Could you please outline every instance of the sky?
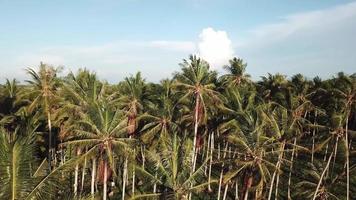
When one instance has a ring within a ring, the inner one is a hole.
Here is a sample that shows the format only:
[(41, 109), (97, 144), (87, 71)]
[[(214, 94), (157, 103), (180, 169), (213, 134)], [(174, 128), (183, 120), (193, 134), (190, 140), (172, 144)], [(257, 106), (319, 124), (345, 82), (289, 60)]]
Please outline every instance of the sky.
[(64, 66), (63, 74), (83, 68), (96, 72), (100, 78), (115, 83), (130, 75), (140, 71), (147, 80), (157, 82), (164, 78), (171, 77), (172, 73), (180, 70), (179, 64), (191, 54), (196, 54), (209, 62), (213, 70), (217, 70), (220, 74), (224, 73), (222, 66), (226, 65), (231, 57), (239, 57), (248, 63), (247, 71), (255, 80), (270, 73), (280, 73), (290, 76), (299, 72), (310, 78), (317, 76), (328, 78), (341, 71), (351, 74), (356, 72), (356, 1), (338, 0), (174, 0), (55, 0), (49, 1), (41, 0), (0, 0), (0, 83), (7, 79), (15, 78), (21, 81), (28, 79), (25, 69), (29, 67), (36, 69), (41, 61), (54, 66)]

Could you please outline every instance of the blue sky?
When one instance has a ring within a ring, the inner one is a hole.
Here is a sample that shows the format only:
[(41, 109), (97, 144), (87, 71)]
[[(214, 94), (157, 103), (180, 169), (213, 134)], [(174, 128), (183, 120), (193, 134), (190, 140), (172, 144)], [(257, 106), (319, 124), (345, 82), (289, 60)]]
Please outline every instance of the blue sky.
[(101, 78), (115, 82), (140, 70), (149, 81), (156, 81), (169, 76), (175, 71), (179, 70), (179, 63), (190, 54), (197, 54), (209, 61), (214, 69), (222, 73), (222, 67), (231, 56), (241, 57), (249, 64), (247, 70), (255, 79), (269, 72), (273, 73), (280, 72), (287, 75), (302, 73), (310, 77), (318, 75), (327, 78), (339, 71), (350, 73), (356, 72), (356, 2), (341, 0), (277, 0), (273, 1), (221, 0), (166, 0), (162, 1), (134, 0), (118, 0), (36, 1), (0, 0), (0, 82), (7, 78), (27, 79), (24, 68), (38, 66), (40, 61), (54, 65), (66, 66), (64, 73), (83, 67), (96, 71)]

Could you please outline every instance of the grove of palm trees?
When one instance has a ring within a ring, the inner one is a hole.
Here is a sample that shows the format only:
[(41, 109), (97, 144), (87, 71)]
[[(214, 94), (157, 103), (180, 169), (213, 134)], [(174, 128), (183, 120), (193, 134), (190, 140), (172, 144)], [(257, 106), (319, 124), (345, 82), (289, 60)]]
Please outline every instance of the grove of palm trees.
[(97, 76), (95, 72), (85, 69), (62, 75), (62, 69), (45, 64), (25, 69), (26, 81), (8, 80), (0, 86), (0, 199), (8, 200), (33, 199), (159, 199), (196, 200), (200, 199), (235, 200), (263, 199), (314, 200), (334, 199), (345, 200), (356, 200), (356, 74), (337, 73), (326, 79), (316, 77), (311, 79), (299, 74), (289, 77), (279, 74), (269, 74), (257, 80), (252, 79), (246, 72), (247, 64), (242, 59), (232, 58), (223, 75), (211, 70), (207, 62), (197, 56), (191, 56), (180, 64), (180, 70), (158, 83), (147, 82), (139, 72), (115, 83), (109, 83)]

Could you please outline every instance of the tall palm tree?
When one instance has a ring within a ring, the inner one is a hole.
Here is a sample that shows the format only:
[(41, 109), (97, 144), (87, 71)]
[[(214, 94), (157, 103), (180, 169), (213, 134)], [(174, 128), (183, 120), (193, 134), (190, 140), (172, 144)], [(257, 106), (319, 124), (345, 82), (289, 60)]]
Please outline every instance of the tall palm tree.
[(230, 65), (228, 65), (224, 66), (224, 69), (229, 73), (220, 77), (221, 81), (226, 85), (234, 86), (238, 86), (241, 84), (247, 83), (250, 82), (250, 75), (245, 73), (247, 65), (241, 58), (238, 58), (234, 57), (233, 59), (229, 60)]
[(50, 172), (52, 169), (52, 160), (54, 157), (55, 151), (53, 141), (54, 139), (52, 133), (52, 118), (51, 116), (54, 111), (56, 102), (58, 99), (56, 94), (59, 84), (57, 74), (60, 70), (60, 68), (55, 68), (51, 66), (41, 63), (39, 67), (39, 71), (37, 73), (34, 69), (28, 68), (26, 72), (30, 75), (31, 79), (26, 81), (31, 86), (23, 91), (22, 98), (29, 98), (30, 102), (28, 108), (30, 112), (34, 111), (36, 108), (40, 108), (47, 121), (48, 131), (48, 160)]
[(215, 86), (214, 82), (216, 82), (216, 72), (210, 71), (209, 66), (207, 62), (195, 56), (190, 56), (189, 61), (185, 59), (181, 65), (182, 73), (176, 73), (174, 79), (175, 80), (174, 87), (176, 91), (182, 94), (180, 101), (182, 102), (186, 101), (186, 102), (194, 104), (193, 109), (193, 113), (189, 115), (191, 118), (194, 125), (194, 134), (192, 156), (192, 172), (195, 171), (197, 155), (197, 147), (198, 129), (200, 124), (206, 124), (208, 108), (217, 104), (220, 103), (219, 93), (214, 90)]
[[(276, 138), (281, 136), (277, 136), (278, 132), (269, 131), (271, 124), (267, 123), (269, 121), (266, 113), (268, 106), (263, 104), (257, 106), (253, 104), (254, 98), (249, 98), (248, 102), (244, 106), (242, 103), (242, 99), (237, 90), (233, 90), (232, 92), (234, 99), (229, 99), (236, 103), (230, 103), (224, 108), (229, 115), (228, 120), (221, 125), (220, 129), (222, 134), (226, 134), (227, 140), (239, 153), (237, 156), (228, 160), (232, 167), (224, 176), (224, 181), (225, 183), (242, 175), (243, 185), (243, 189), (241, 193), (241, 198), (247, 200), (249, 195), (249, 191), (252, 186), (254, 188), (263, 187), (263, 183), (266, 183), (272, 169), (276, 169), (276, 165), (272, 161), (276, 154), (278, 155), (278, 151), (273, 151), (273, 148), (277, 148), (280, 144)], [(255, 197), (259, 199), (263, 197)]]
[(99, 169), (98, 175), (103, 184), (103, 199), (107, 199), (107, 181), (109, 180), (111, 172), (115, 172), (115, 165), (114, 159), (117, 157), (125, 157), (132, 155), (130, 150), (134, 140), (129, 138), (127, 134), (127, 119), (125, 113), (118, 109), (115, 105), (111, 105), (109, 99), (103, 99), (95, 105), (91, 107), (90, 106), (86, 112), (79, 111), (80, 119), (77, 125), (73, 126), (75, 134), (67, 138), (63, 145), (70, 145), (88, 148), (87, 157), (90, 158), (97, 158), (99, 162), (98, 170)]
[[(188, 199), (191, 193), (201, 192), (209, 184), (204, 179), (204, 167), (207, 162), (203, 162), (194, 173), (191, 173), (191, 167), (192, 161), (189, 155), (191, 153), (189, 149), (190, 149), (192, 145), (191, 141), (179, 138), (176, 131), (175, 131), (169, 140), (164, 142), (167, 144), (161, 146), (162, 147), (159, 152), (155, 150), (147, 152), (148, 159), (150, 163), (150, 168), (143, 169), (140, 167), (136, 167), (137, 171), (144, 176), (149, 177), (154, 182), (158, 183), (156, 193), (142, 194), (134, 197), (136, 199), (156, 196), (162, 199), (172, 199), (179, 200)], [(216, 179), (210, 182), (217, 183)]]

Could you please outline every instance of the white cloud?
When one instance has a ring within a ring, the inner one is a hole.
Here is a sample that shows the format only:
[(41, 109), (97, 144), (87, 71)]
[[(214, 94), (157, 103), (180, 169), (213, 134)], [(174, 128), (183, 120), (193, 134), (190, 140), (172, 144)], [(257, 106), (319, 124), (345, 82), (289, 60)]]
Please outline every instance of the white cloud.
[(208, 27), (210, 28), (207, 28), (203, 29), (199, 36), (200, 42), (199, 40), (198, 47), (198, 55), (202, 57), (204, 59), (208, 61), (213, 68), (218, 68), (228, 63), (228, 60), (232, 58), (234, 55), (234, 51), (232, 45), (232, 43), (227, 34), (225, 31), (217, 30), (213, 30), (215, 29)]
[(254, 29), (246, 32), (248, 36), (238, 43), (236, 47), (239, 55), (249, 63), (248, 69), (251, 74), (256, 77), (264, 75), (268, 72), (274, 73), (279, 72), (290, 75), (297, 73), (302, 73), (310, 77), (318, 75), (324, 77), (329, 77), (333, 74), (341, 70), (347, 73), (355, 73), (354, 68), (356, 64), (356, 51), (353, 50), (356, 43), (355, 37), (356, 33), (356, 2), (355, 2), (324, 9), (293, 14), (282, 18), (278, 22), (259, 26)]

